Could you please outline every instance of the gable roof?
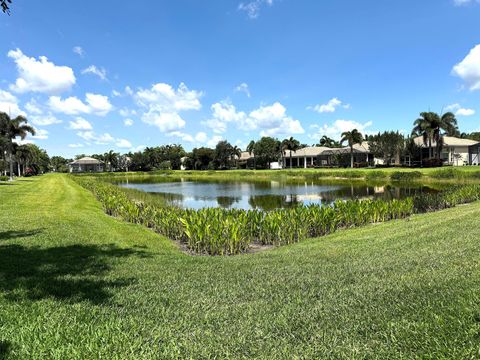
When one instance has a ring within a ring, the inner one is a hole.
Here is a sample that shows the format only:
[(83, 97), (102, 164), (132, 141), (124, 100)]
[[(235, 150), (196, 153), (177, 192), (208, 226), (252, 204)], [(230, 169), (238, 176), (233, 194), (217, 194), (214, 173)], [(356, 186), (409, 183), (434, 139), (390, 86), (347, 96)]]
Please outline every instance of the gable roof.
[(103, 162), (97, 159), (90, 157), (85, 157), (78, 159), (70, 163), (71, 165), (78, 164), (88, 165), (103, 164)]
[[(480, 142), (473, 140), (455, 137), (445, 136), (443, 137), (444, 141), (444, 146), (470, 146), (480, 144)], [(418, 146), (424, 147), (428, 147), (428, 145), (425, 145), (423, 141), (423, 137), (419, 136), (414, 139), (415, 144)], [(436, 147), (436, 143), (434, 140), (432, 143), (432, 147)]]

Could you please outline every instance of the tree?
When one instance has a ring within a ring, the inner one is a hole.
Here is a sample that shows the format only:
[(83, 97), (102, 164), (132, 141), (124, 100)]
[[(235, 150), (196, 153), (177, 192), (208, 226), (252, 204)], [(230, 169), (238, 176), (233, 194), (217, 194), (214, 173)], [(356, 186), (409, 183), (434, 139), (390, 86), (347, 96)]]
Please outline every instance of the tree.
[(235, 162), (235, 167), (238, 168), (238, 160), (240, 159), (242, 152), (241, 148), (237, 147), (239, 146), (234, 146), (232, 149), (232, 158)]
[(70, 161), (60, 156), (54, 156), (50, 158), (50, 166), (54, 172), (66, 172), (68, 171), (67, 166)]
[(224, 140), (225, 141), (221, 141), (216, 145), (214, 159), (220, 169), (224, 169), (228, 168), (230, 160), (231, 160), (233, 152), (233, 147), (229, 142)]
[(357, 129), (353, 129), (352, 131), (347, 131), (342, 133), (341, 135), (342, 137), (340, 143), (342, 144), (345, 142), (347, 142), (350, 148), (351, 164), (351, 168), (355, 167), (354, 166), (353, 146), (356, 144), (361, 144), (363, 140), (363, 136), (362, 135)]
[(112, 172), (115, 170), (118, 165), (118, 158), (119, 154), (114, 152), (115, 151), (111, 150), (110, 151), (106, 153), (103, 155), (103, 159), (106, 165), (108, 164), (109, 171)]
[(376, 135), (370, 135), (368, 139), (369, 148), (371, 153), (373, 153), (375, 157), (383, 159), (385, 164), (390, 165), (392, 160), (400, 156), (404, 149), (405, 144), (405, 140), (403, 135), (398, 132), (390, 131), (385, 131), (387, 132), (379, 133)]
[(340, 144), (338, 142), (331, 138), (325, 135), (320, 139), (319, 146), (334, 148), (336, 148), (340, 147)]
[(257, 159), (257, 163), (259, 163), (263, 167), (270, 168), (270, 163), (278, 160), (281, 155), (281, 145), (280, 140), (269, 137), (262, 137), (259, 141), (255, 143), (254, 152)]
[(255, 141), (253, 140), (251, 140), (246, 149), (250, 156), (253, 154), (254, 168), (255, 170), (256, 168), (256, 162), (254, 150), (255, 146)]
[(197, 170), (204, 170), (208, 169), (210, 164), (214, 161), (215, 155), (215, 150), (206, 147), (202, 147), (200, 148), (194, 148), (192, 151), (191, 157), (192, 157), (194, 164), (194, 169)]
[(11, 0), (0, 0), (0, 6), (3, 12), (9, 14), (10, 9), (9, 6), (12, 2)]
[(292, 167), (292, 151), (296, 151), (300, 148), (300, 144), (298, 140), (297, 140), (292, 137), (288, 138), (290, 139), (284, 139), (281, 144), (281, 148), (282, 156), (283, 156), (284, 151), (288, 150), (290, 155), (289, 157), (290, 159), (290, 170)]
[[(25, 169), (29, 162), (29, 161), (33, 160), (34, 155), (31, 149), (32, 148), (27, 145), (22, 145), (18, 146), (15, 152), (15, 157), (17, 161), (18, 171), (18, 176), (25, 174)], [(21, 171), (21, 165), (23, 169), (23, 171)]]
[[(450, 112), (448, 112), (440, 116), (436, 113), (432, 112), (421, 112), (419, 118), (415, 120), (413, 129), (412, 130), (412, 136), (422, 136), (424, 145), (429, 147), (429, 158), (433, 158), (433, 153), (432, 142), (435, 142), (435, 157), (440, 160), (440, 155), (443, 144), (443, 135), (455, 136), (459, 133), (458, 128), (457, 121), (454, 114)], [(444, 132), (442, 135), (442, 129)]]
[(35, 129), (27, 124), (27, 119), (22, 116), (18, 116), (12, 119), (8, 114), (0, 112), (0, 137), (6, 138), (6, 150), (9, 156), (10, 166), (10, 180), (13, 180), (13, 162), (14, 144), (14, 140), (19, 136), (23, 141), (29, 133), (34, 136), (35, 132)]

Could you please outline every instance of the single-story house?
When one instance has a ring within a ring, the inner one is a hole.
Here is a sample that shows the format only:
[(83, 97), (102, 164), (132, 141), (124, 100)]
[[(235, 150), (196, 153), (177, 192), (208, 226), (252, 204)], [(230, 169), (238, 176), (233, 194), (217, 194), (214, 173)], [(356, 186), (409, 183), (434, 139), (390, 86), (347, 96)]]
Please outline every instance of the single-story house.
[[(443, 136), (443, 145), (440, 157), (446, 165), (460, 166), (467, 165), (480, 165), (480, 142), (468, 139), (447, 136)], [(420, 136), (414, 139), (416, 145), (421, 147), (424, 159), (429, 157), (429, 146), (424, 144), (423, 137)], [(432, 153), (436, 147), (436, 142), (432, 142)]]
[(105, 166), (103, 162), (94, 158), (90, 157), (83, 157), (68, 164), (70, 173), (91, 172), (103, 172), (105, 168)]
[[(344, 166), (350, 165), (350, 147), (332, 148), (326, 147), (314, 146), (300, 149), (296, 151), (292, 151), (291, 156), (289, 149), (284, 152), (283, 162), (284, 168), (289, 168), (291, 163), (291, 167), (302, 168), (331, 166), (346, 165)], [(379, 163), (380, 161), (374, 158), (373, 154), (370, 153), (368, 143), (364, 142), (361, 144), (354, 144), (353, 149), (354, 163), (358, 166), (365, 166), (369, 164)]]

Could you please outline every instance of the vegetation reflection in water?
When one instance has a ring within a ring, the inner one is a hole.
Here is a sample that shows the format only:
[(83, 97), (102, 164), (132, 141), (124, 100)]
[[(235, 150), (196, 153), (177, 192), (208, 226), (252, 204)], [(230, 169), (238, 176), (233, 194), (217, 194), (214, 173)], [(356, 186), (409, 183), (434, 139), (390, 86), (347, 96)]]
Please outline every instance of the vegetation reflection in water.
[(326, 181), (298, 181), (294, 182), (268, 181), (255, 182), (235, 181), (195, 181), (183, 179), (137, 179), (124, 179), (117, 183), (124, 188), (139, 190), (151, 195), (152, 199), (159, 197), (168, 204), (184, 208), (197, 209), (211, 207), (269, 210), (280, 208), (288, 208), (312, 204), (331, 204), (336, 200), (361, 199), (381, 199), (386, 200), (401, 199), (423, 193), (433, 193), (439, 190), (437, 186), (430, 186), (408, 183), (404, 184), (396, 183), (349, 182), (332, 180)]

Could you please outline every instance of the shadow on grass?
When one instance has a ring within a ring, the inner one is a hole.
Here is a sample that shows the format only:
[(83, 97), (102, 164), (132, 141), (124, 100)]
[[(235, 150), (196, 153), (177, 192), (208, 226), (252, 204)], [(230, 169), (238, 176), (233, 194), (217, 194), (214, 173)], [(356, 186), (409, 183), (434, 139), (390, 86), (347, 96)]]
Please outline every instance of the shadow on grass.
[(0, 340), (0, 360), (5, 359), (9, 352), (10, 347), (10, 343)]
[(142, 250), (121, 249), (113, 245), (102, 246), (82, 245), (49, 248), (27, 247), (16, 245), (0, 246), (0, 292), (4, 292), (7, 299), (11, 301), (28, 300), (39, 300), (51, 298), (72, 303), (86, 301), (100, 305), (108, 302), (116, 288), (127, 286), (135, 281), (133, 279), (111, 279), (107, 278), (117, 260), (133, 256), (142, 257), (150, 256)]
[(36, 230), (14, 231), (6, 231), (0, 232), (0, 241), (5, 240), (12, 240), (18, 238), (28, 237), (36, 235), (42, 232), (42, 229), (34, 229)]

